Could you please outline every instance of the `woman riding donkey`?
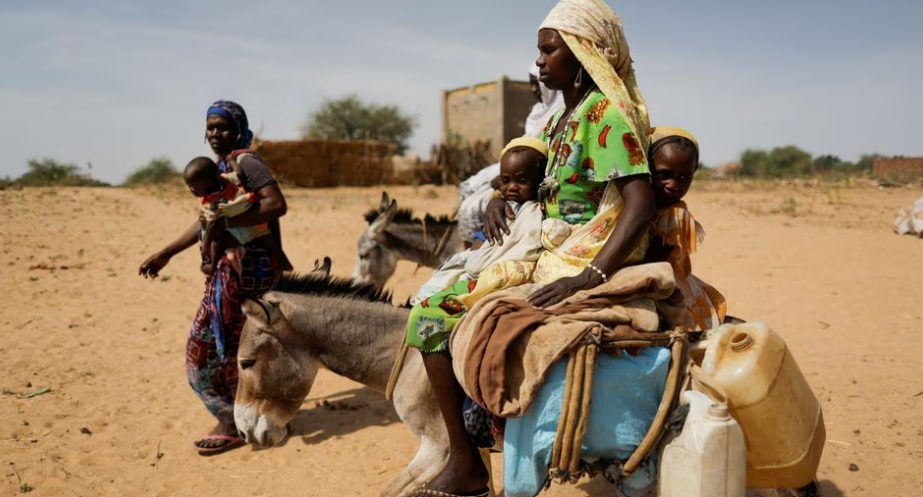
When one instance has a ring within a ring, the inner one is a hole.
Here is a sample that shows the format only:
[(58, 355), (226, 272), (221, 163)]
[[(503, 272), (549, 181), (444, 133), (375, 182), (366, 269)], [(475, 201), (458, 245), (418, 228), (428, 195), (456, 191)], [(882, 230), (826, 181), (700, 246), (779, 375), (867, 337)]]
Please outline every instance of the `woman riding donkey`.
[[(550, 148), (542, 194), (546, 216), (568, 224), (573, 233), (553, 250), (542, 252), (535, 270), (535, 281), (548, 284), (529, 297), (530, 304), (541, 307), (552, 305), (581, 290), (592, 288), (606, 281), (611, 274), (627, 264), (642, 261), (647, 243), (647, 234), (656, 211), (646, 157), (648, 121), (647, 110), (636, 83), (627, 44), (618, 17), (600, 0), (562, 0), (552, 9), (538, 33), (540, 81), (550, 89), (562, 91), (566, 107), (554, 115), (542, 136)], [(447, 427), (452, 448), (448, 460), (441, 473), (415, 492), (415, 496), (486, 495), (488, 476), (477, 449), (467, 436), (462, 412), (464, 393), (453, 372), (451, 358), (444, 346), (429, 350), (421, 348), (425, 366)], [(503, 235), (509, 233), (505, 217), (513, 218), (502, 199), (490, 202), (484, 231), (490, 243), (503, 243)], [(411, 344), (420, 342), (411, 329), (407, 338)], [(435, 332), (447, 335), (452, 331), (446, 327)], [(443, 343), (431, 338), (425, 343)]]
[[(234, 422), (234, 401), (237, 388), (237, 353), (244, 317), (240, 307), (243, 300), (260, 298), (275, 283), (283, 270), (292, 269), (281, 249), (278, 220), (287, 210), (286, 201), (278, 185), (261, 159), (248, 149), (253, 138), (244, 109), (232, 101), (217, 101), (208, 109), (206, 123), (206, 138), (218, 159), (218, 167), (221, 173), (237, 172), (243, 188), (254, 197), (251, 207), (237, 216), (221, 218), (220, 224), (227, 228), (269, 225), (269, 233), (242, 245), (242, 257), (233, 265), (226, 254), (221, 254), (213, 273), (207, 275), (204, 295), (193, 323), (186, 347), (186, 369), (189, 383), (218, 423), (209, 433), (194, 443), (201, 454), (214, 454), (243, 444)], [(148, 258), (140, 267), (139, 273), (146, 277), (155, 278), (174, 256), (202, 241), (201, 223), (197, 220), (175, 240)]]

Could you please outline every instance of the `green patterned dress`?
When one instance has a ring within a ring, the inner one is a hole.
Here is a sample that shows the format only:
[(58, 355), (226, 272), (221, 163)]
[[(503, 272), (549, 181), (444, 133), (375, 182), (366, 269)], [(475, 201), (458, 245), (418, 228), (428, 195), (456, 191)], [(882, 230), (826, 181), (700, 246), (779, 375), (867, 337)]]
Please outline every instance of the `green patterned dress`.
[[(631, 131), (620, 111), (597, 89), (588, 92), (569, 120), (562, 133), (552, 136), (548, 135), (561, 117), (563, 109), (554, 115), (547, 125), (541, 137), (549, 144), (550, 156), (546, 172), (548, 189), (544, 199), (544, 205), (547, 217), (561, 218), (571, 224), (584, 224), (596, 215), (606, 184), (615, 178), (649, 173), (646, 158), (639, 141)], [(406, 339), (408, 344), (426, 353), (447, 351), (451, 331), (468, 310), (455, 298), (470, 292), (475, 286), (475, 281), (460, 281), (451, 287), (437, 293), (413, 307), (408, 321)]]

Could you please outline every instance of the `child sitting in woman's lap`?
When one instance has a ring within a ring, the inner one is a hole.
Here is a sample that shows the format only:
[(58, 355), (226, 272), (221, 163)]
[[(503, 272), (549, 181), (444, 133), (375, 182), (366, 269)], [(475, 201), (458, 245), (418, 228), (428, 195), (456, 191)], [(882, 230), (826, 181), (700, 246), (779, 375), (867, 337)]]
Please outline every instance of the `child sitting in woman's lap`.
[[(439, 267), (411, 301), (415, 307), (411, 314), (410, 327), (421, 343), (447, 338), (448, 334), (438, 333), (437, 339), (431, 336), (431, 329), (445, 330), (451, 328), (467, 307), (463, 303), (467, 294), (475, 289), (476, 282), (486, 268), (493, 268), (509, 261), (523, 261), (531, 263), (538, 259), (542, 248), (541, 236), (542, 214), (541, 205), (537, 202), (538, 191), (547, 163), (547, 150), (544, 142), (535, 138), (523, 137), (512, 140), (501, 152), (499, 190), (495, 193), (507, 202), (516, 214), (515, 220), (509, 224), (510, 233), (504, 237), (503, 244), (484, 244), (456, 254)], [(441, 308), (443, 312), (431, 312), (432, 308)]]

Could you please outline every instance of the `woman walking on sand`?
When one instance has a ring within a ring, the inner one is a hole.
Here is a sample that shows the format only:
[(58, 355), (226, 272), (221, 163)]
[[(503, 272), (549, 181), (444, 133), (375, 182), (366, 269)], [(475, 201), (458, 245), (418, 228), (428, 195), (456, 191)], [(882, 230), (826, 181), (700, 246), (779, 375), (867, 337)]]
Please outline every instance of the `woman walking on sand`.
[[(282, 270), (291, 269), (281, 249), (277, 220), (287, 211), (286, 201), (277, 183), (259, 157), (249, 150), (253, 134), (248, 128), (247, 117), (241, 105), (228, 101), (217, 101), (208, 109), (206, 123), (206, 139), (217, 157), (221, 173), (231, 172), (235, 163), (244, 189), (255, 196), (254, 205), (243, 214), (223, 218), (224, 227), (244, 227), (267, 223), (270, 227), (270, 234), (258, 238), (244, 245), (239, 274), (225, 255), (219, 260), (213, 274), (207, 275), (204, 295), (191, 328), (186, 348), (186, 369), (189, 383), (209, 411), (217, 420), (217, 425), (194, 445), (203, 456), (218, 453), (244, 444), (234, 423), (234, 400), (238, 382), (237, 350), (245, 318), (241, 310), (241, 302), (247, 298), (259, 298), (276, 282)], [(198, 219), (175, 240), (151, 256), (140, 266), (139, 273), (145, 277), (155, 278), (172, 257), (198, 243), (201, 237)]]

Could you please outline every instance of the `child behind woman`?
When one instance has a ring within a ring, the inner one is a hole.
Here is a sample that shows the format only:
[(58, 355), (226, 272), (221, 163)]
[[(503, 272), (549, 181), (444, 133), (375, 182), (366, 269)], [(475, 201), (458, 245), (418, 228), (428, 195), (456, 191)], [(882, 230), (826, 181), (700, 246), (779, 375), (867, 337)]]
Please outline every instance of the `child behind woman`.
[(675, 294), (674, 298), (682, 298), (693, 320), (684, 326), (705, 330), (715, 328), (722, 324), (726, 315), (726, 300), (717, 290), (692, 274), (691, 255), (704, 239), (704, 231), (682, 200), (688, 192), (698, 167), (699, 155), (698, 143), (689, 132), (680, 128), (658, 127), (653, 130), (648, 156), (655, 201), (658, 213), (652, 225), (650, 246), (645, 260), (649, 262), (665, 261), (670, 263), (674, 272), (677, 288), (682, 295)]

